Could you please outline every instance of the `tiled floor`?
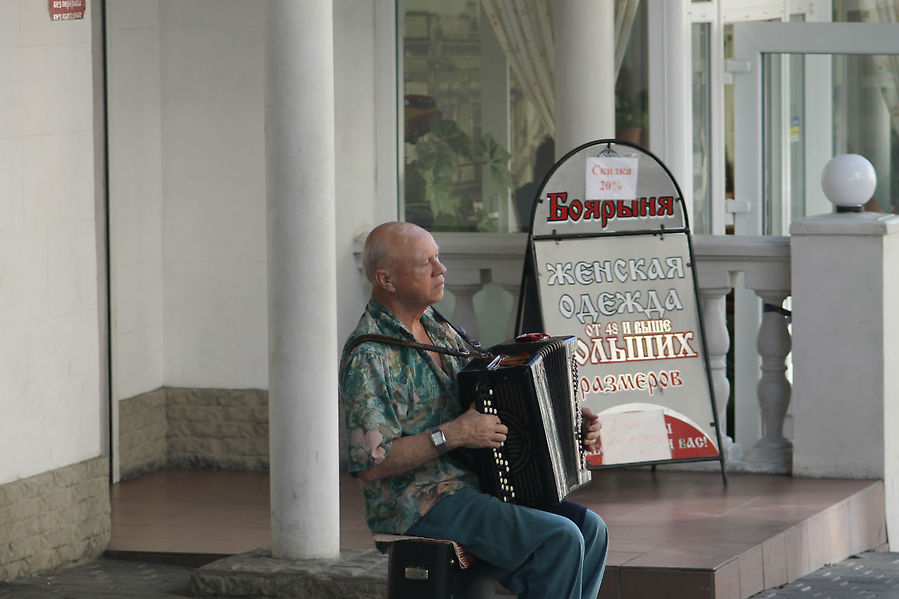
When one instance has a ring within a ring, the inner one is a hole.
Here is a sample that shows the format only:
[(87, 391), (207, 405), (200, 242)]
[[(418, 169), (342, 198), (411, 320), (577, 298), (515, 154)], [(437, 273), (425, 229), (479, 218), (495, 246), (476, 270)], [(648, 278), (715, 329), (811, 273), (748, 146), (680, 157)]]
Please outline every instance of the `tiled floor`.
[[(595, 470), (594, 481), (571, 498), (602, 514), (610, 529), (611, 547), (608, 570), (600, 597), (631, 599), (687, 596), (714, 599), (742, 599), (767, 588), (782, 584), (859, 550), (878, 547), (885, 542), (882, 483), (873, 481), (803, 479), (769, 475), (730, 474), (724, 487), (720, 474), (659, 470)], [(244, 552), (270, 544), (268, 474), (261, 473), (186, 470), (164, 470), (112, 486), (112, 552), (126, 552), (214, 556)], [(341, 548), (366, 548), (374, 546), (362, 517), (361, 494), (353, 478), (341, 475)], [(676, 590), (677, 594), (660, 594), (660, 589)], [(690, 586), (690, 595), (678, 594)]]

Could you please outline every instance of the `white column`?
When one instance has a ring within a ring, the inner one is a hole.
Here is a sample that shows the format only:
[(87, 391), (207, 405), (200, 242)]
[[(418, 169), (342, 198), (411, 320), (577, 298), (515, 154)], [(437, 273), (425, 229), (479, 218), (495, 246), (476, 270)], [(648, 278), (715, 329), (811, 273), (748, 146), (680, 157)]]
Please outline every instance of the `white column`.
[(265, 60), (266, 159), (268, 250), (269, 370), (272, 554), (282, 559), (335, 558), (339, 556), (338, 409), (337, 405), (335, 227), (335, 160), (332, 3), (315, 0), (271, 0), (267, 3)]
[(555, 147), (557, 159), (586, 142), (603, 138), (613, 138), (615, 134), (614, 73), (614, 0), (555, 0), (553, 4), (554, 39), (555, 129)]
[(679, 185), (684, 198), (687, 214), (692, 218), (693, 213), (692, 156), (693, 152), (692, 115), (691, 23), (687, 11), (690, 4), (689, 0), (666, 0), (648, 3), (649, 73), (650, 148), (669, 168)]
[(835, 214), (806, 218), (792, 224), (793, 360), (794, 476), (853, 478), (884, 478), (888, 533), (894, 551), (899, 533), (899, 368), (899, 314), (899, 279), (892, 274), (899, 259), (899, 217), (869, 213)]

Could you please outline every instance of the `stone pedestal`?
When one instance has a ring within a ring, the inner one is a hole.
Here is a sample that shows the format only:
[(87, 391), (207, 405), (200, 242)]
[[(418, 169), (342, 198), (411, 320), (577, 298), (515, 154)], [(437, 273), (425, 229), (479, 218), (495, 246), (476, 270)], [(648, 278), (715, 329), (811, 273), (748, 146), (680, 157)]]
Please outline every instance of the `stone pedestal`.
[(793, 361), (794, 367), (794, 438), (793, 476), (853, 478), (883, 478), (888, 531), (893, 539), (899, 535), (899, 400), (899, 277), (894, 276), (899, 266), (899, 217), (872, 213), (838, 213), (807, 218), (792, 224)]
[(294, 560), (274, 558), (268, 549), (260, 549), (252, 552), (236, 555), (209, 564), (194, 571), (191, 576), (191, 596), (221, 599), (230, 598), (261, 597), (303, 599), (378, 599), (386, 596), (388, 558), (373, 549), (365, 550), (343, 550), (336, 559), (308, 559)]

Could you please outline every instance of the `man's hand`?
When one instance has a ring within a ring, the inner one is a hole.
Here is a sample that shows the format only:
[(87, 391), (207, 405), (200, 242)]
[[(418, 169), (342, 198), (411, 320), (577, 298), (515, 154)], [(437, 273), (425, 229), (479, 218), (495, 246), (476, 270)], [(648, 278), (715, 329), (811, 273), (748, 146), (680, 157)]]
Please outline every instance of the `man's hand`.
[(584, 447), (589, 450), (595, 450), (599, 440), (600, 430), (602, 426), (598, 416), (586, 407), (582, 407), (582, 426), (581, 430)]
[(509, 429), (500, 420), (498, 416), (491, 414), (484, 414), (476, 411), (473, 406), (460, 416), (442, 426), (449, 448), (453, 449), (457, 447), (480, 448), (499, 448), (505, 440)]

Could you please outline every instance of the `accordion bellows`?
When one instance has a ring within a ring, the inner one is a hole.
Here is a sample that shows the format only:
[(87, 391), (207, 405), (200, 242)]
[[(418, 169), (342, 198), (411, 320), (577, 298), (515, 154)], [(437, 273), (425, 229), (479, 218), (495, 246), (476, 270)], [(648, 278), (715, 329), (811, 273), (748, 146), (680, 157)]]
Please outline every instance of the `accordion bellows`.
[(549, 337), (533, 341), (503, 343), (489, 349), (494, 358), (477, 358), (470, 363), (457, 375), (463, 399), (473, 403), (479, 412), (496, 414), (509, 429), (506, 441), (501, 448), (475, 450), (476, 468), (482, 490), (507, 502), (538, 508), (550, 508), (559, 504), (569, 493), (591, 481), (581, 435), (580, 397), (577, 384), (577, 367), (574, 357), (576, 337)]

